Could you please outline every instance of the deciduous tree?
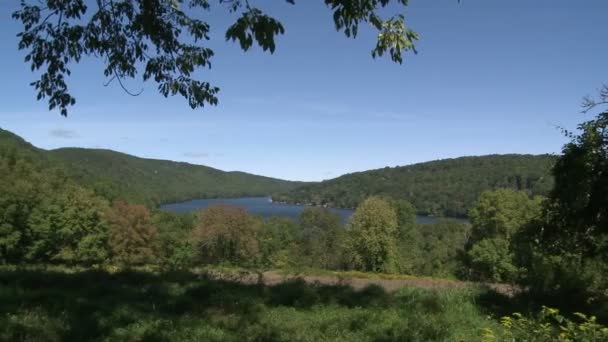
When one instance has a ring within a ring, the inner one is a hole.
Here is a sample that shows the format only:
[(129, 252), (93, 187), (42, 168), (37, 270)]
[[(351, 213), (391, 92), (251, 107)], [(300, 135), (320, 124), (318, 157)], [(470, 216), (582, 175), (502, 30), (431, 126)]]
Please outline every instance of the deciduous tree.
[(220, 204), (206, 208), (199, 212), (197, 222), (192, 234), (192, 238), (198, 255), (205, 263), (219, 263), (223, 262), (241, 265), (253, 265), (259, 261), (260, 254), (259, 237), (263, 227), (262, 219), (251, 215), (243, 208)]
[[(563, 154), (558, 160), (553, 170), (553, 174), (555, 178), (555, 186), (550, 194), (546, 213), (547, 223), (540, 232), (540, 237), (548, 249), (557, 252), (568, 252), (577, 251), (586, 256), (594, 257), (601, 256), (608, 262), (608, 110), (600, 110), (596, 117), (579, 125), (578, 129), (579, 133), (565, 131), (572, 140), (563, 147)], [(585, 98), (585, 112), (608, 105), (608, 86), (604, 86), (600, 91), (599, 99)]]
[(149, 209), (143, 205), (131, 204), (121, 201), (116, 201), (108, 212), (107, 217), (110, 229), (109, 232), (109, 243), (112, 254), (112, 258), (119, 263), (128, 266), (140, 265), (148, 263), (154, 262), (157, 255), (156, 245), (156, 241), (158, 233), (156, 228), (153, 224)]
[(584, 122), (578, 126), (578, 132), (564, 132), (572, 140), (564, 145), (562, 154), (553, 168), (555, 184), (543, 209), (543, 216), (524, 231), (519, 238), (518, 260), (528, 271), (524, 284), (538, 293), (549, 294), (558, 294), (576, 302), (582, 299), (599, 299), (608, 300), (608, 233), (608, 109), (608, 86), (604, 86), (600, 89), (598, 98), (585, 98), (582, 110), (586, 113), (599, 108), (599, 113), (591, 120)]
[(192, 265), (194, 254), (194, 247), (189, 238), (194, 226), (194, 215), (189, 213), (176, 213), (160, 210), (153, 215), (154, 226), (158, 228), (158, 244), (160, 256), (163, 266), (173, 269), (179, 269), (186, 268)]
[(42, 199), (43, 185), (42, 187), (43, 178), (30, 163), (20, 159), (13, 153), (3, 153), (0, 149), (0, 261), (5, 262), (18, 262), (22, 261), (29, 243), (28, 238), (28, 221), (32, 211)]
[(518, 274), (511, 245), (512, 239), (519, 231), (535, 219), (539, 217), (541, 208), (542, 198), (538, 197), (531, 198), (527, 193), (508, 189), (499, 189), (499, 190), (483, 192), (476, 205), (470, 210), (470, 216), (473, 228), (469, 242), (468, 254), (474, 277), (492, 281), (515, 281)]
[(88, 264), (100, 263), (106, 261), (108, 254), (108, 227), (104, 218), (108, 205), (106, 201), (94, 195), (91, 191), (69, 183), (65, 186), (47, 194), (40, 204), (35, 207), (28, 220), (30, 245), (27, 250), (27, 258), (32, 261), (50, 261), (77, 264), (81, 263)]
[[(23, 24), (23, 30), (19, 35), (19, 48), (27, 52), (25, 59), (33, 70), (41, 70), (40, 78), (32, 83), (38, 94), (38, 99), (48, 98), (49, 109), (58, 108), (62, 115), (67, 115), (69, 106), (74, 105), (76, 100), (69, 91), (67, 79), (71, 72), (70, 66), (86, 57), (95, 57), (103, 61), (103, 73), (109, 82), (116, 81), (130, 94), (138, 95), (124, 87), (123, 80), (141, 75), (143, 80), (154, 80), (158, 85), (158, 91), (164, 96), (182, 95), (192, 108), (217, 104), (219, 88), (192, 75), (199, 69), (210, 68), (214, 53), (207, 43), (211, 35), (211, 26), (199, 18), (201, 13), (212, 12), (221, 15), (225, 12), (238, 13), (239, 17), (225, 32), (225, 40), (237, 41), (243, 50), (249, 50), (255, 43), (265, 51), (275, 52), (275, 37), (286, 32), (280, 21), (266, 14), (250, 0), (99, 0), (95, 1), (75, 0), (22, 0), (20, 8), (12, 16)], [(367, 24), (377, 31), (377, 42), (372, 51), (373, 57), (389, 54), (393, 61), (402, 63), (404, 51), (415, 50), (414, 43), (419, 36), (405, 24), (403, 14), (398, 13), (383, 17), (387, 12), (380, 10), (392, 4), (391, 10), (408, 5), (408, 0), (323, 0), (333, 14), (334, 26), (348, 37), (356, 37), (361, 24)], [(295, 4), (295, 0), (284, 0), (291, 5)]]
[(378, 197), (370, 197), (361, 203), (357, 208), (351, 219), (349, 227), (349, 235), (347, 239), (347, 251), (355, 268), (365, 271), (378, 272), (394, 272), (396, 269), (396, 245), (398, 234), (398, 226), (397, 215), (389, 202)]
[(297, 225), (292, 219), (284, 217), (271, 217), (264, 221), (263, 231), (259, 240), (263, 266), (276, 267), (280, 268), (285, 267), (291, 264), (297, 256), (293, 253), (298, 235)]
[(303, 210), (299, 217), (298, 224), (300, 230), (299, 235), (299, 255), (301, 262), (310, 267), (318, 267), (328, 269), (334, 269), (340, 266), (342, 259), (342, 246), (344, 231), (340, 217), (325, 208), (319, 207), (310, 207)]

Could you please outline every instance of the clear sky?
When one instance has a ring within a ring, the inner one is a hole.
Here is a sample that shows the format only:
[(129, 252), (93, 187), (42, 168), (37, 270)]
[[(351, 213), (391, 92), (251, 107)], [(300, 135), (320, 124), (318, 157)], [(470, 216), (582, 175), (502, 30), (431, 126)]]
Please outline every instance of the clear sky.
[(67, 119), (47, 110), (47, 102), (37, 102), (29, 82), (35, 79), (16, 47), (19, 25), (9, 18), (18, 1), (0, 1), (0, 38), (2, 43), (0, 127), (15, 132), (38, 147), (49, 149), (68, 146), (107, 148), (143, 157), (176, 160), (294, 180), (323, 180), (350, 172), (458, 156), (498, 153), (558, 153), (565, 141), (556, 126), (572, 129), (587, 117), (580, 113), (581, 98), (608, 81), (608, 20), (608, 0), (463, 0), (411, 0), (406, 13), (407, 22), (421, 35), (417, 55), (408, 54), (402, 66), (385, 59), (373, 60), (369, 54), (376, 41), (373, 30), (363, 30), (355, 41), (334, 30), (331, 13), (320, 0), (298, 0), (295, 7), (279, 1), (249, 0), (282, 20), (286, 30), (273, 56), (256, 49), (244, 54), (236, 44), (223, 42), (224, 30), (235, 17), (220, 10), (200, 15), (212, 24), (213, 36), (209, 45), (216, 51), (212, 69), (199, 74), (221, 88), (219, 106), (192, 111), (180, 97), (166, 99), (157, 93), (154, 83), (127, 82), (133, 90), (145, 89), (140, 97), (130, 97), (116, 83), (106, 87), (99, 62), (91, 59), (73, 67), (69, 85), (78, 102)]

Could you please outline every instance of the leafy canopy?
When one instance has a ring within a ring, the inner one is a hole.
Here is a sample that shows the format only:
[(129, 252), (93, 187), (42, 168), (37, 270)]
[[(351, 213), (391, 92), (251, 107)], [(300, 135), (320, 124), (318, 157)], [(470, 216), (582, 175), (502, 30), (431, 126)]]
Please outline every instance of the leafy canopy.
[(298, 247), (299, 263), (303, 265), (314, 267), (320, 267), (328, 269), (339, 267), (341, 262), (341, 243), (343, 239), (344, 231), (340, 217), (326, 208), (318, 207), (308, 207), (301, 212), (298, 221), (299, 230), (298, 239)]
[(538, 229), (538, 237), (548, 251), (560, 253), (576, 251), (585, 256), (600, 257), (608, 262), (608, 107), (608, 86), (606, 85), (600, 89), (598, 99), (588, 98), (583, 101), (584, 113), (599, 108), (599, 113), (591, 120), (584, 122), (578, 126), (579, 133), (565, 132), (572, 140), (563, 147), (563, 153), (554, 167), (555, 186), (549, 197), (551, 203), (546, 210), (546, 219), (547, 223)]
[(263, 221), (258, 217), (250, 215), (244, 208), (221, 204), (199, 210), (195, 227), (190, 236), (195, 246), (198, 258), (203, 262), (211, 264), (225, 262), (237, 265), (252, 265), (256, 263), (260, 253), (259, 237), (263, 232)]
[(389, 202), (379, 197), (369, 197), (358, 206), (350, 221), (349, 234), (347, 242), (347, 252), (352, 260), (352, 263), (357, 270), (376, 272), (384, 272), (389, 273), (394, 272), (395, 268), (398, 231), (398, 223), (397, 214)]
[(132, 204), (121, 201), (116, 201), (107, 215), (107, 219), (109, 224), (109, 243), (114, 261), (122, 265), (127, 266), (141, 265), (154, 262), (157, 257), (156, 243), (158, 234), (157, 228), (153, 224), (151, 214), (147, 207), (137, 204)]
[[(108, 79), (107, 84), (116, 81), (128, 93), (135, 96), (142, 92), (132, 92), (124, 87), (123, 79), (136, 77), (141, 74), (143, 81), (152, 80), (158, 84), (158, 91), (165, 97), (179, 95), (185, 98), (193, 109), (209, 104), (217, 105), (219, 88), (192, 76), (196, 70), (210, 68), (214, 52), (204, 43), (210, 39), (210, 25), (196, 17), (201, 11), (210, 12), (218, 7), (231, 13), (239, 13), (239, 18), (226, 31), (224, 39), (237, 42), (244, 51), (256, 44), (265, 51), (274, 52), (276, 48), (275, 38), (286, 31), (280, 21), (266, 14), (247, 0), (97, 0), (93, 2), (82, 0), (21, 0), (21, 7), (11, 15), (23, 24), (23, 31), (19, 33), (19, 49), (26, 51), (25, 61), (30, 64), (32, 71), (41, 70), (40, 77), (30, 84), (36, 88), (38, 100), (48, 98), (49, 109), (58, 108), (63, 116), (67, 116), (69, 107), (75, 104), (76, 100), (70, 93), (66, 79), (70, 74), (70, 65), (79, 62), (84, 57), (94, 57), (102, 60), (104, 65), (103, 74)], [(378, 41), (372, 52), (373, 58), (389, 54), (393, 61), (403, 63), (402, 53), (409, 50), (415, 51), (414, 43), (419, 36), (405, 25), (403, 14), (396, 14), (385, 19), (377, 12), (395, 2), (400, 7), (406, 7), (409, 0), (323, 0), (332, 12), (335, 28), (349, 37), (356, 37), (361, 24), (368, 24), (378, 31)], [(293, 5), (296, 0), (283, 0)]]
[(539, 217), (541, 212), (542, 198), (538, 196), (530, 198), (528, 193), (509, 189), (499, 189), (494, 191), (486, 191), (480, 197), (476, 205), (471, 209), (470, 214), (472, 225), (471, 235), (469, 239), (467, 253), (473, 275), (477, 279), (499, 282), (510, 282), (516, 279), (519, 271), (515, 264), (514, 255), (511, 249), (511, 244), (515, 236), (533, 220)]

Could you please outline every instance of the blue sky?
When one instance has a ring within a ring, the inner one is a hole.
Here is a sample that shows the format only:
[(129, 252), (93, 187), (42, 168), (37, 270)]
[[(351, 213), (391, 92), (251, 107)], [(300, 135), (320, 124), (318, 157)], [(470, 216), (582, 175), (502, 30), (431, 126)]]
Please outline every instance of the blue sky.
[(116, 84), (105, 87), (99, 61), (87, 60), (73, 67), (69, 85), (78, 102), (67, 119), (47, 110), (47, 103), (35, 101), (35, 93), (28, 83), (36, 78), (23, 61), (24, 53), (16, 50), (18, 25), (9, 17), (17, 2), (0, 2), (0, 36), (3, 48), (0, 117), (0, 127), (15, 132), (37, 146), (48, 149), (69, 146), (107, 148), (144, 157), (184, 161), (229, 170), (236, 170), (293, 180), (322, 180), (357, 171), (458, 156), (498, 153), (558, 153), (565, 140), (555, 126), (573, 129), (579, 122), (591, 118), (580, 113), (581, 98), (608, 81), (608, 48), (604, 42), (608, 33), (608, 0), (463, 0), (412, 0), (405, 13), (409, 25), (419, 32), (418, 55), (408, 54), (402, 66), (385, 59), (373, 60), (369, 53), (375, 42), (374, 30), (363, 30), (355, 41), (334, 30), (331, 14), (322, 1), (300, 0), (295, 7), (278, 1), (249, 0), (281, 19), (286, 29), (273, 56), (257, 49), (244, 53), (235, 44), (223, 42), (224, 30), (235, 17), (220, 10), (200, 16), (212, 23), (213, 68), (198, 74), (221, 88), (219, 106), (192, 111), (180, 97), (166, 99), (157, 93), (154, 83), (128, 82), (130, 89), (145, 89), (140, 97), (130, 97)]

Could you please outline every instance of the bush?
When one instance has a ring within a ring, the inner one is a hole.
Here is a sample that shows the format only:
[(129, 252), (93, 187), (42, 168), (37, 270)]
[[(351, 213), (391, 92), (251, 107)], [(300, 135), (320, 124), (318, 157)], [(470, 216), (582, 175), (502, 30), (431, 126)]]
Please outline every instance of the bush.
[(482, 331), (482, 341), (532, 341), (536, 342), (567, 341), (604, 341), (608, 340), (608, 327), (599, 324), (594, 316), (589, 317), (581, 313), (575, 313), (576, 321), (568, 319), (559, 313), (557, 309), (544, 307), (536, 319), (529, 319), (524, 317), (520, 314), (516, 313), (511, 316), (506, 316), (501, 319), (502, 330), (494, 330), (488, 327)]

